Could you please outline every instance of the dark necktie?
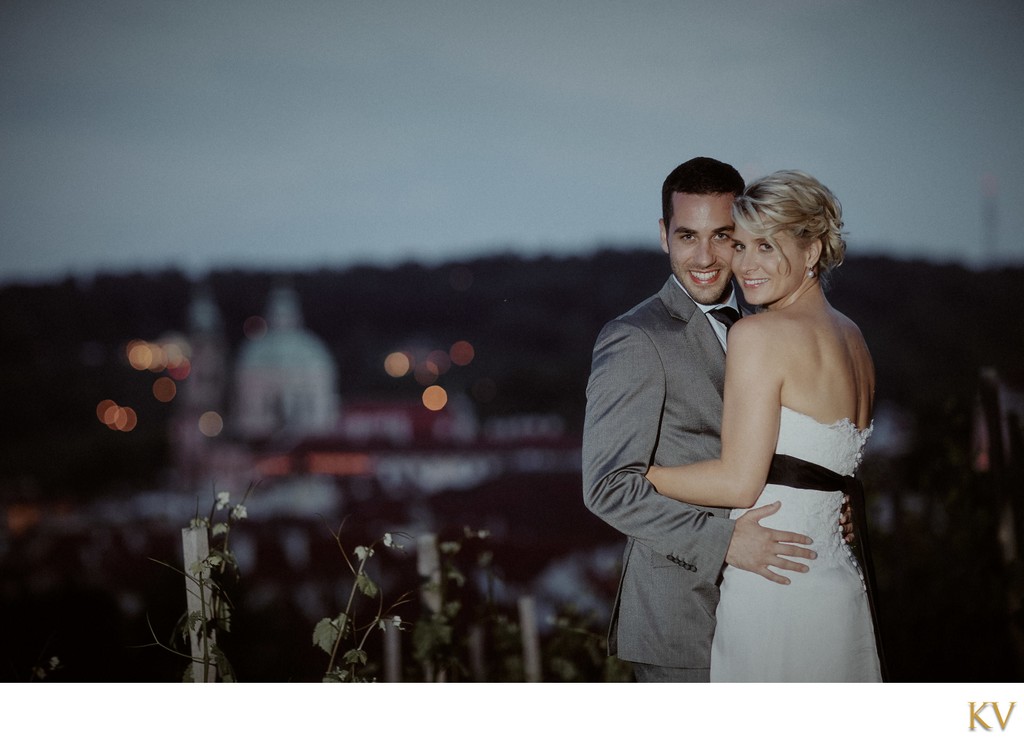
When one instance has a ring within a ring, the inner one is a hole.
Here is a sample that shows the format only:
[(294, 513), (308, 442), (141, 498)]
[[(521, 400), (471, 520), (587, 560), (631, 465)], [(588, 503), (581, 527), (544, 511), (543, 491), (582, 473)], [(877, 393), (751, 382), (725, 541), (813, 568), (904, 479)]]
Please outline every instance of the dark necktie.
[(739, 313), (735, 308), (728, 306), (723, 306), (711, 309), (708, 313), (724, 325), (727, 332), (730, 328), (740, 317)]

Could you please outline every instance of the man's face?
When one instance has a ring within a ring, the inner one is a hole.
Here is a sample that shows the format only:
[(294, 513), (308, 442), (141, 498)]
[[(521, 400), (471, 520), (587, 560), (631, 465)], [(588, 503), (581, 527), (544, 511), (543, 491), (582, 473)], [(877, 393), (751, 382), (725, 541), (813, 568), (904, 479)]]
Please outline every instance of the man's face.
[(733, 250), (731, 236), (734, 226), (731, 212), (734, 196), (730, 194), (699, 195), (677, 192), (672, 195), (673, 213), (668, 227), (660, 220), (662, 249), (669, 255), (673, 273), (694, 300), (703, 304), (716, 304), (728, 298)]

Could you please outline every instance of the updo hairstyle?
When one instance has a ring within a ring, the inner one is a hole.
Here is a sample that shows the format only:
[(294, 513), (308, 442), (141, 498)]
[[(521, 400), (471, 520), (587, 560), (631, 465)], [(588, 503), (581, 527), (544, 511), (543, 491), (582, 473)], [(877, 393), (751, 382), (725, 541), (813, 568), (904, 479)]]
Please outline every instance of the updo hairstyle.
[(733, 217), (737, 225), (750, 233), (768, 238), (785, 231), (805, 247), (816, 239), (821, 239), (822, 250), (814, 270), (819, 276), (841, 265), (845, 256), (846, 244), (842, 236), (842, 210), (840, 202), (828, 188), (809, 174), (795, 170), (781, 170), (753, 182), (736, 199), (733, 206)]

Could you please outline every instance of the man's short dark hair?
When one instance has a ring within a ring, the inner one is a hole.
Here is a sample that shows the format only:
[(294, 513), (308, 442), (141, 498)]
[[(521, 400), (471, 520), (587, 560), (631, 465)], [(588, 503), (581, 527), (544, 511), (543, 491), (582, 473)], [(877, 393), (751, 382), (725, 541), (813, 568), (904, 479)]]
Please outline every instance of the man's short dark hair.
[(696, 157), (676, 167), (666, 178), (662, 187), (662, 210), (665, 227), (669, 226), (672, 215), (672, 194), (678, 192), (699, 195), (731, 194), (735, 196), (744, 193), (744, 181), (736, 169), (730, 165), (708, 157)]

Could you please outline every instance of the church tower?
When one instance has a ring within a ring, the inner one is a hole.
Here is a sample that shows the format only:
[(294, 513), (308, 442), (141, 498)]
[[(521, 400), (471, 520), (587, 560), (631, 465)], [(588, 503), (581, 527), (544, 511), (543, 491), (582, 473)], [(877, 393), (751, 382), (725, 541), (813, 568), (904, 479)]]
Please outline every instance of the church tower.
[(195, 292), (188, 309), (189, 373), (180, 386), (173, 426), (173, 443), (176, 454), (176, 464), (182, 479), (190, 486), (204, 479), (211, 454), (209, 441), (219, 435), (225, 408), (226, 391), (229, 375), (229, 354), (222, 317), (209, 287), (203, 284)]

